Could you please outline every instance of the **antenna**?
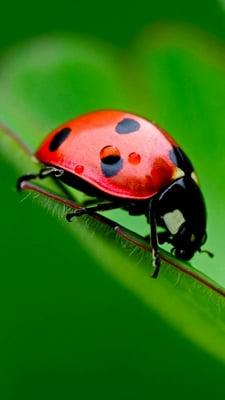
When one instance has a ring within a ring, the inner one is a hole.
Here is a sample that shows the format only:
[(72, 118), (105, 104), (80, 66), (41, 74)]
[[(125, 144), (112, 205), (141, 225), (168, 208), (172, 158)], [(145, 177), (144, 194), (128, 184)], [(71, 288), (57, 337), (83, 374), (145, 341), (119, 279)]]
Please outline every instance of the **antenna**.
[(199, 252), (201, 253), (205, 253), (211, 258), (215, 257), (213, 256), (215, 255), (211, 252), (207, 250), (201, 250), (200, 248)]

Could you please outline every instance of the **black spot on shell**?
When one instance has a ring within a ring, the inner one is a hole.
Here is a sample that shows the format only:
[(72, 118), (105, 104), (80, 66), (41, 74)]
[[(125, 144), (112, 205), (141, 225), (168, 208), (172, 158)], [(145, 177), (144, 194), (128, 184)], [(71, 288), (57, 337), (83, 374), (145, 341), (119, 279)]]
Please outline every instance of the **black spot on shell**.
[(137, 121), (133, 119), (129, 118), (125, 118), (117, 124), (116, 129), (115, 129), (117, 133), (122, 134), (128, 134), (139, 130), (140, 128), (140, 123)]
[(174, 149), (170, 150), (169, 155), (171, 161), (186, 174), (191, 174), (193, 171), (193, 167), (191, 162), (184, 152), (178, 147), (174, 147), (172, 148)]
[(109, 156), (102, 160), (101, 161), (101, 166), (102, 172), (105, 177), (112, 177), (118, 174), (119, 172), (123, 167), (123, 162), (122, 158), (118, 157), (119, 156), (113, 157), (114, 156)]
[(71, 128), (67, 127), (65, 128), (64, 128), (55, 134), (52, 140), (49, 145), (49, 150), (52, 152), (56, 151), (67, 138), (69, 135), (71, 131)]
[(116, 163), (121, 159), (119, 155), (110, 155), (106, 157), (101, 160), (103, 164), (110, 165), (112, 165)]

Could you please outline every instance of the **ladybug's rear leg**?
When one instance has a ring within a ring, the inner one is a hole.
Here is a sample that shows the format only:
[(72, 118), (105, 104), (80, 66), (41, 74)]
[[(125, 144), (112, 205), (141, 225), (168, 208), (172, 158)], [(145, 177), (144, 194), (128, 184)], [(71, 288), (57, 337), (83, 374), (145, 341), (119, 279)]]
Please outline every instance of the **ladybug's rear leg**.
[(35, 174), (29, 174), (21, 176), (17, 181), (17, 188), (19, 191), (22, 190), (23, 186), (23, 182), (28, 181), (39, 178), (39, 179), (43, 179), (49, 176), (51, 176), (55, 178), (59, 178), (63, 175), (64, 171), (64, 170), (56, 168), (56, 167), (47, 166), (43, 168), (37, 173)]
[(160, 267), (160, 257), (158, 249), (158, 238), (156, 221), (156, 217), (154, 209), (154, 200), (150, 200), (149, 207), (149, 213), (150, 233), (150, 243), (152, 247), (152, 259), (153, 257), (152, 263), (153, 267), (153, 271), (151, 275), (155, 279), (158, 275)]

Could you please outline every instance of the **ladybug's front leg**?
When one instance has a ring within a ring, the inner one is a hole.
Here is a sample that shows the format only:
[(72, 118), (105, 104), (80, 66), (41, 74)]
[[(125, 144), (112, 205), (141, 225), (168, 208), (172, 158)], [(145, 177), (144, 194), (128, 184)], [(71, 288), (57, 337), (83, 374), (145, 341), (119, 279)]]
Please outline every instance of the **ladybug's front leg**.
[(63, 175), (64, 171), (64, 170), (49, 166), (47, 166), (43, 168), (37, 173), (35, 174), (29, 174), (21, 176), (17, 181), (17, 188), (19, 191), (23, 189), (23, 183), (37, 178), (42, 179), (47, 178), (45, 177), (51, 176), (55, 178), (59, 178)]
[(155, 279), (158, 275), (160, 267), (160, 257), (158, 249), (158, 238), (156, 221), (156, 217), (154, 209), (154, 200), (152, 199), (149, 204), (149, 213), (150, 233), (150, 243), (152, 247), (152, 259), (153, 257), (152, 263), (153, 267), (153, 271), (151, 276)]

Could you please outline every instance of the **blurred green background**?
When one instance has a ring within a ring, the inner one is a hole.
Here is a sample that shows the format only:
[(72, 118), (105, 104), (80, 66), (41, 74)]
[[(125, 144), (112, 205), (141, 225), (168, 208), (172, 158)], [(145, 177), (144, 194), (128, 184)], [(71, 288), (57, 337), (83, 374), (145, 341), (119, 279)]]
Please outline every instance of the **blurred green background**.
[[(207, 246), (218, 254), (213, 261), (197, 256), (192, 264), (225, 287), (224, 262), (224, 209), (225, 189), (224, 126), (225, 75), (224, 60), (225, 17), (223, 1), (191, 1), (184, 3), (164, 0), (160, 2), (139, 1), (137, 5), (127, 1), (99, 2), (68, 2), (58, 5), (49, 2), (4, 4), (1, 12), (0, 39), (1, 52), (0, 67), (0, 118), (19, 133), (34, 151), (45, 133), (62, 121), (95, 108), (124, 108), (141, 113), (158, 122), (172, 133), (184, 146), (199, 172), (209, 211), (209, 239)], [(88, 246), (78, 232), (72, 235), (60, 215), (52, 215), (51, 205), (18, 195), (15, 190), (15, 182), (19, 174), (29, 172), (34, 166), (22, 156), (16, 146), (9, 147), (2, 139), (0, 164), (1, 255), (0, 290), (1, 308), (0, 355), (0, 390), (3, 399), (36, 398), (95, 399), (179, 398), (224, 396), (224, 367), (222, 361), (185, 337), (180, 326), (172, 325), (166, 314), (170, 296), (164, 293), (165, 315), (155, 307), (147, 305), (137, 293), (134, 282), (124, 285), (125, 277), (120, 278), (104, 265), (105, 254), (92, 249), (97, 239), (93, 233), (87, 238), (91, 242)], [(158, 281), (149, 283), (149, 295), (166, 282), (167, 274)], [(121, 213), (111, 213), (112, 217), (117, 218), (131, 228), (134, 223)], [(140, 233), (147, 229), (142, 219), (134, 225)], [(178, 299), (176, 313), (182, 313), (182, 301)], [(186, 288), (183, 295), (184, 299), (193, 294)], [(178, 277), (174, 291), (183, 281)], [(143, 279), (148, 280), (147, 272)]]
[(206, 0), (182, 2), (175, 0), (168, 1), (164, 0), (160, 2), (141, 0), (137, 4), (126, 1), (115, 0), (109, 4), (103, 1), (92, 2), (90, 1), (83, 2), (79, 1), (66, 1), (62, 4), (58, 5), (52, 2), (46, 2), (42, 0), (34, 6), (23, 1), (14, 4), (12, 9), (10, 4), (4, 3), (2, 9), (2, 17), (0, 42), (1, 46), (12, 44), (22, 39), (30, 38), (30, 36), (53, 32), (77, 32), (86, 35), (98, 37), (122, 47), (126, 46), (131, 43), (143, 28), (157, 22), (171, 22), (188, 23), (201, 28), (219, 38), (225, 39), (224, 17), (223, 13), (224, 9), (224, 4), (223, 0)]

